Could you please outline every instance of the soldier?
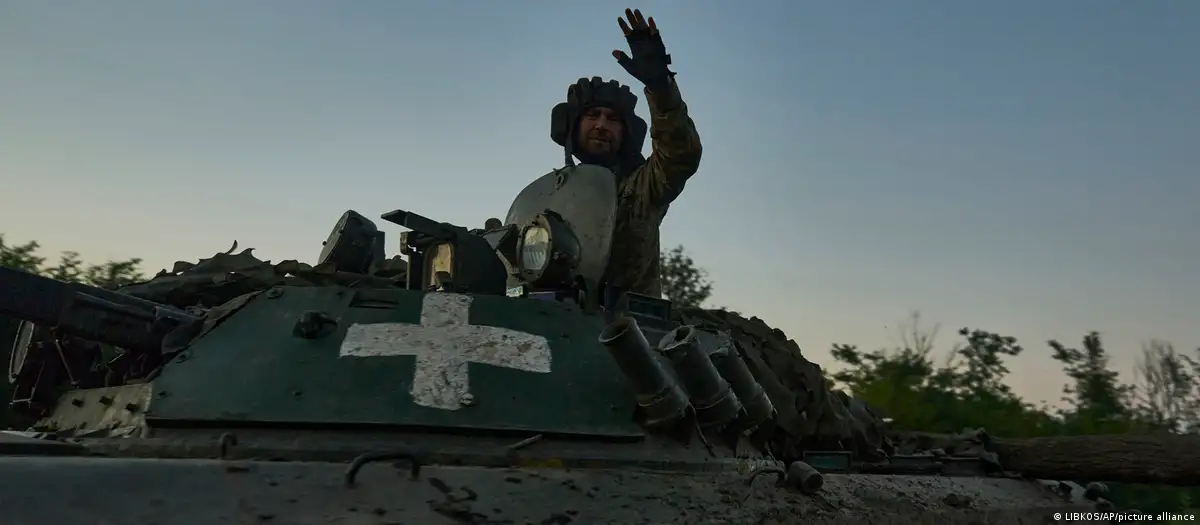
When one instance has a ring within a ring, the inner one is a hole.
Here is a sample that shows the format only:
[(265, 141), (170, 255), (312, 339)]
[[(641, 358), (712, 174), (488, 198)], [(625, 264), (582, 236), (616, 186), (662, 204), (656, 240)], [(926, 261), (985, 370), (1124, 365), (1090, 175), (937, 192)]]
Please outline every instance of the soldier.
[(629, 44), (632, 57), (619, 50), (613, 50), (614, 59), (632, 76), (643, 84), (651, 118), (650, 132), (653, 150), (648, 160), (641, 153), (648, 124), (634, 113), (637, 98), (627, 86), (598, 78), (581, 79), (569, 88), (567, 102), (555, 107), (551, 137), (564, 147), (567, 165), (574, 165), (573, 157), (586, 164), (602, 165), (612, 170), (618, 178), (619, 206), (606, 280), (608, 285), (623, 290), (660, 297), (659, 229), (670, 205), (680, 194), (687, 180), (697, 171), (702, 151), (699, 137), (668, 66), (671, 62), (653, 18), (645, 18), (639, 10), (626, 9), (624, 18), (619, 17), (618, 22)]

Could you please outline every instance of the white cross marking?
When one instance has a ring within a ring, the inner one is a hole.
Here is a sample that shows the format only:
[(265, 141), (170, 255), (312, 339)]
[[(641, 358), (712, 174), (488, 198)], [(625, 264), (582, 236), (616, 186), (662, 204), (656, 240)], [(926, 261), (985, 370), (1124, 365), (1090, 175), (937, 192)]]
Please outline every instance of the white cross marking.
[(441, 293), (428, 293), (424, 296), (419, 324), (397, 323), (351, 324), (340, 348), (340, 357), (377, 357), (411, 355), (416, 357), (411, 393), (415, 404), (446, 410), (458, 410), (469, 391), (468, 363), (480, 363), (532, 372), (547, 373), (551, 372), (551, 352), (549, 342), (545, 337), (505, 328), (469, 324), (468, 316), (472, 297), (468, 295)]

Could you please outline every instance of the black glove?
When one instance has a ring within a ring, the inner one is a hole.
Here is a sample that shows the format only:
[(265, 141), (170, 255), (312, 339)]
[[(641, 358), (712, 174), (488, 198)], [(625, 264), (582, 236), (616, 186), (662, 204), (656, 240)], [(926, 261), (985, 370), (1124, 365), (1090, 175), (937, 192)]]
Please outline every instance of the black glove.
[(625, 14), (629, 20), (629, 24), (622, 18), (618, 18), (619, 24), (626, 37), (633, 57), (620, 50), (614, 50), (613, 55), (621, 66), (632, 76), (640, 81), (651, 91), (660, 90), (666, 87), (675, 74), (667, 69), (671, 62), (670, 56), (665, 52), (665, 46), (652, 18), (647, 19), (637, 10), (626, 9)]

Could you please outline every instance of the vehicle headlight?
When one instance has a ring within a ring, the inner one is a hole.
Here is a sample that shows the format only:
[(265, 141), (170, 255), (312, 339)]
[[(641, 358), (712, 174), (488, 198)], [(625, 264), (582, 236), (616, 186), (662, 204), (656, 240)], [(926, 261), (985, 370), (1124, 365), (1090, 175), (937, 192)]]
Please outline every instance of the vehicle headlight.
[(551, 238), (549, 229), (535, 225), (527, 228), (523, 233), (519, 261), (519, 265), (522, 270), (539, 272), (544, 270), (551, 257)]
[(557, 213), (549, 210), (537, 216), (522, 229), (518, 249), (518, 267), (522, 281), (542, 289), (565, 288), (571, 285), (581, 258), (580, 244), (574, 232)]

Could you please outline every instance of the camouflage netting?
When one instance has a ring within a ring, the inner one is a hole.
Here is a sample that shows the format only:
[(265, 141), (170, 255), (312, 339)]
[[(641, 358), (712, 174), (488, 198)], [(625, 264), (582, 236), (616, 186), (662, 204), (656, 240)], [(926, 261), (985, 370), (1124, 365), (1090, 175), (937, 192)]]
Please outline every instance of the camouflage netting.
[(734, 312), (689, 308), (680, 310), (680, 321), (703, 328), (730, 331), (742, 357), (778, 411), (778, 430), (771, 440), (772, 452), (782, 459), (798, 459), (804, 450), (850, 450), (863, 461), (881, 460), (893, 451), (885, 432), (884, 422), (863, 402), (831, 388), (820, 367), (805, 358), (799, 346), (779, 329), (773, 329), (757, 317), (745, 318)]
[(171, 271), (163, 270), (148, 281), (122, 287), (119, 291), (141, 298), (181, 308), (211, 308), (225, 303), (245, 294), (265, 290), (278, 285), (301, 286), (322, 286), (331, 285), (355, 287), (360, 286), (382, 287), (403, 286), (406, 269), (406, 263), (398, 256), (388, 261), (384, 268), (372, 275), (354, 274), (337, 271), (330, 265), (311, 265), (288, 259), (276, 264), (258, 259), (250, 248), (234, 255), (237, 245), (236, 240), (229, 250), (194, 264), (182, 261), (176, 262)]
[(771, 449), (775, 456), (786, 461), (799, 460), (805, 450), (843, 450), (852, 452), (859, 461), (870, 462), (883, 461), (894, 455), (930, 455), (980, 459), (993, 473), (1002, 470), (993, 441), (984, 429), (965, 429), (957, 435), (940, 435), (890, 431), (884, 421), (864, 402), (832, 388), (820, 366), (806, 359), (798, 345), (780, 330), (772, 328), (757, 317), (746, 318), (729, 311), (687, 308), (679, 310), (680, 321), (703, 328), (730, 331), (740, 353), (778, 411), (778, 429), (771, 438)]
[[(730, 311), (692, 309), (680, 310), (680, 321), (703, 328), (730, 332), (749, 368), (761, 384), (778, 411), (777, 431), (768, 439), (773, 452), (782, 459), (798, 459), (804, 449), (850, 450), (861, 460), (872, 461), (882, 459), (894, 451), (885, 434), (883, 421), (863, 402), (831, 389), (820, 367), (805, 358), (797, 344), (756, 317), (748, 319)], [(209, 317), (205, 331), (242, 305), (254, 294), (278, 285), (305, 286), (323, 286), (327, 285), (380, 287), (403, 286), (405, 262), (398, 257), (391, 259), (384, 269), (371, 276), (334, 271), (331, 267), (310, 265), (291, 260), (276, 264), (256, 258), (250, 248), (235, 254), (236, 241), (232, 249), (196, 263), (177, 262), (171, 271), (162, 271), (149, 281), (124, 287), (121, 292), (161, 303), (194, 310), (217, 309)]]

